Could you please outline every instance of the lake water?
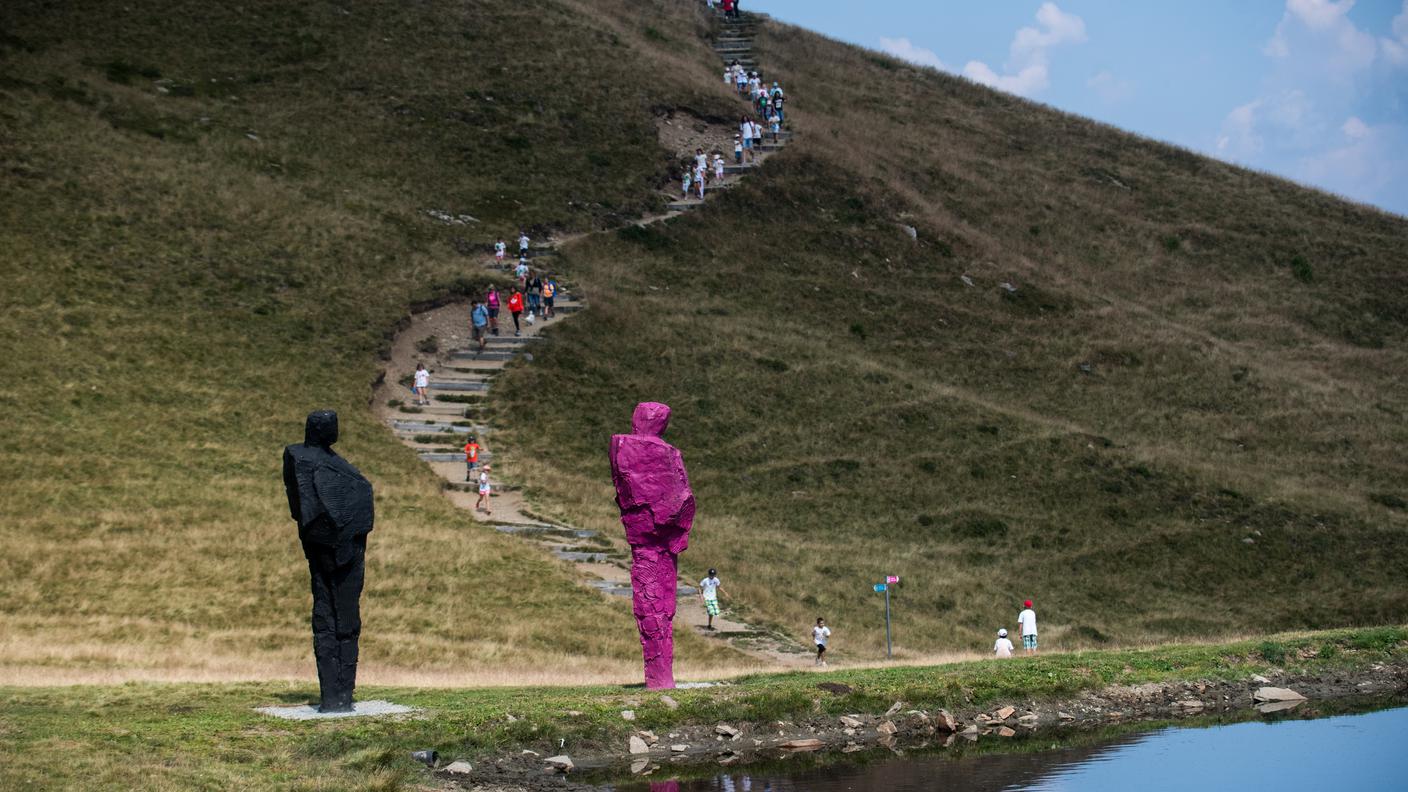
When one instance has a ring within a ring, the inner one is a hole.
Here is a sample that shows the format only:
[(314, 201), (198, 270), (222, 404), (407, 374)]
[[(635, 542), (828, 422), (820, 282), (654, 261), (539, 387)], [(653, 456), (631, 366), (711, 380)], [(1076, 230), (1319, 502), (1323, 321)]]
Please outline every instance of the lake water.
[(1408, 707), (1317, 719), (1242, 723), (1201, 728), (1170, 728), (1130, 735), (1094, 746), (1019, 753), (972, 754), (966, 751), (869, 760), (866, 764), (806, 768), (771, 765), (765, 770), (730, 770), (702, 780), (675, 781), (661, 780), (619, 786), (621, 790), (740, 792), (830, 792), (880, 790), (896, 792), (927, 790), (1066, 792), (1184, 792), (1188, 790), (1275, 790), (1279, 792), (1342, 790), (1369, 792), (1408, 790)]

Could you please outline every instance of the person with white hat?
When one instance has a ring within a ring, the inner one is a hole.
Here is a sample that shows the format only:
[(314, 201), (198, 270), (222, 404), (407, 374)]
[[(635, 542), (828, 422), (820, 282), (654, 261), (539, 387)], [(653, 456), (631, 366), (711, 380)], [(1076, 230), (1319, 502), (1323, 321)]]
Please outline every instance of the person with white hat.
[(1004, 628), (998, 630), (998, 637), (994, 646), (994, 653), (997, 658), (1008, 658), (1012, 657), (1014, 648), (1013, 644), (1007, 636), (1007, 630)]

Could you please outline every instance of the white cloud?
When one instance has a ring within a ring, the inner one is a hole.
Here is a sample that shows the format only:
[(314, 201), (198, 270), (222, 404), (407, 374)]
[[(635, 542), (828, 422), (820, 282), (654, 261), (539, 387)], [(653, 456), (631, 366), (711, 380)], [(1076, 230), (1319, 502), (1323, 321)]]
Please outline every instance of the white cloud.
[(1035, 14), (1038, 27), (1023, 27), (1017, 31), (1011, 44), (1009, 58), (1002, 75), (982, 61), (969, 61), (964, 67), (963, 74), (974, 81), (1019, 95), (1030, 96), (1046, 88), (1049, 83), (1049, 50), (1058, 45), (1080, 43), (1086, 40), (1085, 24), (1079, 16), (1062, 12), (1054, 2), (1044, 2)]
[(1275, 58), (1289, 58), (1294, 50), (1301, 57), (1323, 53), (1326, 65), (1335, 72), (1342, 75), (1369, 67), (1375, 60), (1380, 46), (1374, 36), (1361, 30), (1347, 17), (1356, 0), (1286, 0), (1286, 9), (1272, 37), (1263, 48), (1263, 53)]
[(1340, 128), (1346, 136), (1352, 139), (1361, 139), (1369, 136), (1371, 131), (1367, 124), (1355, 116), (1350, 116)]
[(907, 37), (893, 38), (881, 37), (879, 41), (881, 51), (916, 65), (926, 66), (945, 71), (950, 70), (941, 60), (934, 51), (915, 45)]
[(1225, 118), (1216, 143), (1217, 154), (1226, 158), (1246, 160), (1261, 154), (1265, 148), (1265, 132), (1276, 132), (1279, 142), (1306, 141), (1323, 127), (1316, 115), (1312, 102), (1302, 90), (1290, 90), (1271, 97), (1262, 97), (1233, 109)]
[(1380, 46), (1387, 60), (1398, 66), (1408, 65), (1408, 0), (1404, 0), (1401, 13), (1393, 19), (1391, 28), (1393, 36), (1380, 38)]
[(1128, 99), (1134, 94), (1134, 86), (1132, 82), (1116, 78), (1109, 70), (1104, 70), (1087, 79), (1087, 87), (1094, 91), (1106, 103), (1114, 104)]

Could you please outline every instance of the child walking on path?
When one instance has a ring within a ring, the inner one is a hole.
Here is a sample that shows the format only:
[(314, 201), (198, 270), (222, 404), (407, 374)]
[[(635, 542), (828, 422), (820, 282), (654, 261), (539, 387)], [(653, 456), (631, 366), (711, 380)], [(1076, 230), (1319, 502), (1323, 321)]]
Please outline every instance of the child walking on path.
[(491, 490), (491, 485), (489, 475), (492, 466), (485, 464), (479, 476), (478, 483), (478, 498), (475, 505), (475, 510), (482, 510), (488, 515), (493, 514), (490, 508)]
[(699, 582), (700, 594), (707, 616), (707, 623), (705, 629), (711, 631), (715, 629), (712, 625), (713, 618), (719, 615), (720, 611), (718, 597), (723, 594), (720, 580), (715, 569), (709, 568), (707, 577)]
[(485, 303), (487, 307), (489, 320), (489, 326), (491, 334), (495, 336), (499, 336), (498, 320), (498, 316), (500, 312), (500, 296), (496, 287), (491, 285), (486, 295)]
[(414, 392), (417, 397), (417, 404), (422, 405), (429, 405), (430, 401), (428, 395), (429, 373), (426, 369), (423, 363), (417, 363), (417, 367), (414, 376), (413, 385)]
[(1012, 643), (1008, 638), (1008, 631), (1004, 628), (998, 631), (998, 637), (994, 645), (994, 653), (997, 658), (1008, 658), (1012, 657), (1014, 647)]
[(523, 296), (520, 290), (516, 288), (510, 296), (507, 303), (514, 325), (514, 336), (517, 337), (521, 335), (520, 316), (524, 308), (524, 301)]
[(495, 250), (495, 257), (496, 261), (501, 262), (504, 260), (507, 246), (503, 239), (499, 239), (495, 244), (494, 248)]
[(1017, 617), (1021, 630), (1023, 646), (1027, 655), (1035, 655), (1038, 648), (1036, 615), (1031, 600), (1025, 600), (1024, 608)]
[(480, 447), (477, 443), (476, 439), (473, 435), (469, 435), (464, 448), (466, 459), (466, 482), (472, 482), (475, 469), (477, 467)]
[(815, 643), (817, 652), (815, 661), (815, 665), (820, 666), (826, 666), (825, 654), (831, 631), (825, 624), (824, 619), (819, 617), (812, 631), (813, 642)]

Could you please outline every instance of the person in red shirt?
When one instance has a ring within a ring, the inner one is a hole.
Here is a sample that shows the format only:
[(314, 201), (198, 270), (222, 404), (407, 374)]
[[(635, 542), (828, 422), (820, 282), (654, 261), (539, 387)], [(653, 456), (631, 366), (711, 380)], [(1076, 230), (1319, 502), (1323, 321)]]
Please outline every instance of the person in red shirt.
[(480, 447), (477, 443), (474, 436), (470, 434), (464, 447), (467, 468), (466, 477), (467, 482), (474, 480), (474, 471), (478, 464), (478, 459)]
[(515, 328), (515, 336), (521, 336), (520, 323), (520, 314), (522, 313), (524, 305), (523, 294), (516, 288), (508, 299), (508, 308), (511, 314)]

